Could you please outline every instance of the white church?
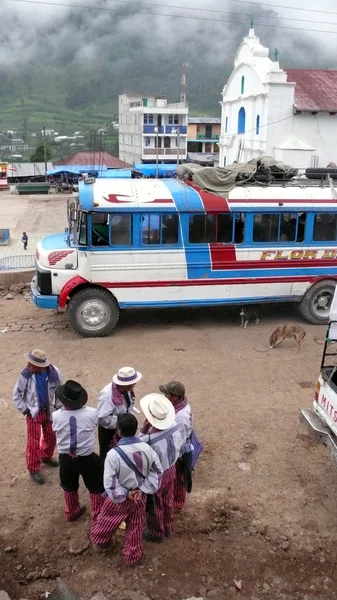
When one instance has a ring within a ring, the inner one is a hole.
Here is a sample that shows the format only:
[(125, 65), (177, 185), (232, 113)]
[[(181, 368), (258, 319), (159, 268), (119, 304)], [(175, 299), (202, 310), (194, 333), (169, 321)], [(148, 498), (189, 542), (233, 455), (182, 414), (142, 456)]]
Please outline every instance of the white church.
[(269, 49), (262, 46), (259, 39), (254, 33), (253, 23), (248, 36), (243, 39), (235, 57), (234, 68), (223, 90), (221, 103), (222, 109), (219, 166), (225, 166), (235, 161), (244, 162), (264, 154), (275, 158), (297, 168), (318, 167), (324, 168), (330, 163), (337, 163), (337, 71), (323, 70), (281, 69), (278, 59), (278, 51), (275, 50), (273, 60), (269, 57)]

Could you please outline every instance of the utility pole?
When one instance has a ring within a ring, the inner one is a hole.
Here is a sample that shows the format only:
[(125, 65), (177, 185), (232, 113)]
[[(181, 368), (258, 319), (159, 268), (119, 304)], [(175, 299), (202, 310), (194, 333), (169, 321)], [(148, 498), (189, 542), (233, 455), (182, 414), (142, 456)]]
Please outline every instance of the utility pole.
[(46, 138), (46, 134), (45, 125), (43, 128), (44, 152), (44, 156), (45, 170), (45, 179), (46, 183), (48, 181), (47, 172), (47, 155)]
[(159, 155), (158, 143), (159, 139), (159, 127), (157, 126), (154, 127), (154, 132), (156, 135), (156, 179), (158, 179), (159, 175), (159, 170), (158, 165), (159, 159), (158, 155)]

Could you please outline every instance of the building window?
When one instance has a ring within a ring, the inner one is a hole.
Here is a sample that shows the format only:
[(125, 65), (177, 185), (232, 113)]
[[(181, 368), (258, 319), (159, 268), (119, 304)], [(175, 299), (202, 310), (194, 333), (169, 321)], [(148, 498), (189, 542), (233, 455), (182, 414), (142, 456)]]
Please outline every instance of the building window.
[(178, 125), (179, 123), (179, 115), (175, 114), (174, 117), (174, 125)]
[(178, 215), (168, 214), (159, 215), (157, 214), (144, 215), (141, 219), (142, 235), (142, 243), (146, 245), (151, 244), (167, 244), (176, 245), (178, 242), (178, 230), (179, 220)]
[(241, 95), (244, 94), (245, 88), (245, 78), (243, 75), (241, 78)]
[(145, 140), (145, 146), (148, 147), (152, 144), (151, 143), (150, 137), (146, 137)]
[(244, 107), (241, 107), (238, 114), (238, 134), (244, 134), (245, 132), (245, 123), (246, 115)]
[(201, 126), (197, 125), (197, 133), (200, 133), (200, 127)]
[(226, 167), (227, 162), (227, 158), (228, 157), (224, 156), (224, 162), (223, 166)]
[(149, 124), (148, 123), (148, 114), (144, 114), (143, 119), (144, 126), (145, 125)]
[(260, 131), (260, 117), (261, 116), (257, 115), (256, 120), (256, 135), (259, 135)]
[(165, 137), (164, 140), (164, 148), (170, 148), (171, 146), (171, 142), (170, 137)]
[(169, 114), (169, 125), (173, 125), (173, 115), (171, 114)]
[(149, 124), (153, 124), (154, 120), (153, 118), (153, 114), (149, 114), (148, 116), (148, 120)]
[(225, 133), (229, 132), (228, 131), (228, 117), (226, 117), (225, 122)]

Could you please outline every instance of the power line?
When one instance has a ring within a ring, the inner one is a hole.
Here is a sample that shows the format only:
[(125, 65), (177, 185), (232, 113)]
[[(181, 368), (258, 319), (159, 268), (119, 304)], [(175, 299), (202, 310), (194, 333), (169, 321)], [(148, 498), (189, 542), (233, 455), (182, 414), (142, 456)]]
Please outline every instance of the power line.
[(229, 0), (227, 1), (233, 2), (259, 6), (260, 8), (266, 6), (266, 7), (279, 8), (283, 9), (301, 11), (314, 13), (316, 14), (317, 12), (322, 14), (333, 15), (337, 16), (337, 12), (316, 9), (302, 8), (284, 5), (273, 4), (267, 3), (263, 3), (263, 5), (259, 2), (248, 0)]
[[(115, 9), (108, 7), (96, 7), (88, 5), (72, 4), (64, 2), (48, 2), (45, 0), (10, 0), (13, 2), (18, 2), (28, 4), (33, 4), (49, 6), (64, 7), (75, 9), (82, 9), (87, 10), (115, 12)], [(128, 14), (143, 14), (154, 15), (164, 17), (195, 20), (206, 22), (213, 22), (240, 25), (244, 24), (242, 22), (223, 19), (219, 19), (206, 17), (199, 17), (191, 15), (180, 15), (175, 14), (159, 13), (151, 11), (137, 11), (137, 13), (130, 10)], [(336, 34), (337, 31), (312, 29), (307, 28), (293, 27), (282, 25), (259, 23), (260, 28), (261, 27), (275, 28), (306, 32), (319, 33)], [(111, 1), (123, 4), (127, 3), (139, 6), (139, 3), (133, 2), (130, 0), (111, 0)], [(194, 8), (189, 9), (186, 7), (176, 7), (180, 10), (195, 10)], [(157, 4), (146, 3), (146, 5), (153, 6), (161, 6)], [(337, 26), (337, 23), (326, 23), (328, 24)], [(263, 18), (271, 18), (269, 17), (260, 15)]]
[[(185, 5), (172, 5), (160, 3), (148, 2), (143, 2), (139, 3), (132, 0), (109, 0), (112, 2), (123, 4), (127, 4), (156, 7), (157, 8), (165, 8), (181, 10), (193, 10), (193, 12), (205, 12), (215, 14), (233, 15), (233, 11), (228, 11), (217, 9), (194, 7), (189, 7)], [(240, 12), (240, 16), (257, 18), (261, 17), (265, 19), (276, 19), (286, 21), (312, 23), (322, 25), (337, 25), (337, 23), (331, 23), (331, 21), (321, 21), (290, 17), (281, 17), (277, 15), (256, 15), (249, 13), (244, 13)], [(51, 4), (49, 1), (44, 4)], [(228, 0), (233, 2), (237, 0)], [(15, 1), (22, 1), (20, 0), (12, 0)], [(24, 3), (26, 0), (22, 0)]]

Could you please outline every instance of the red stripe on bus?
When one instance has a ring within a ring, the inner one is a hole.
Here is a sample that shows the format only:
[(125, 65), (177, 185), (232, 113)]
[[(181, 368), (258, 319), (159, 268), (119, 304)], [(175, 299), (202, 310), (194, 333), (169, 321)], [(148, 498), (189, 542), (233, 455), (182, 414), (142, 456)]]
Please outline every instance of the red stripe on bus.
[(199, 195), (204, 207), (205, 213), (218, 212), (231, 212), (226, 198), (221, 197), (214, 194), (210, 192), (203, 190), (189, 181), (184, 182), (190, 187), (194, 189)]
[(274, 283), (294, 283), (301, 282), (310, 283), (314, 281), (316, 282), (324, 279), (337, 280), (337, 274), (335, 277), (313, 276), (291, 277), (264, 277), (216, 279), (196, 279), (169, 281), (148, 281), (112, 282), (92, 282), (93, 284), (108, 288), (152, 288), (175, 287), (190, 287), (197, 286), (201, 287), (206, 286), (243, 284)]

